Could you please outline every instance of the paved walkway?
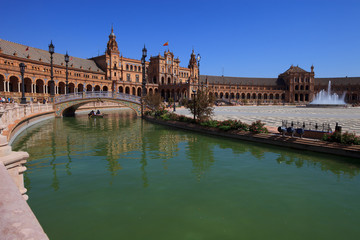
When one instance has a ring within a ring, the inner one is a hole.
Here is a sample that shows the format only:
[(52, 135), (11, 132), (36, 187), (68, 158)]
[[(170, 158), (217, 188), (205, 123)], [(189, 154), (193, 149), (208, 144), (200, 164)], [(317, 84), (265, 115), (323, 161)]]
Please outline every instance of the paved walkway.
[[(360, 135), (360, 107), (342, 108), (311, 108), (291, 106), (227, 106), (225, 107), (215, 107), (213, 119), (222, 120), (228, 119), (239, 120), (247, 123), (251, 123), (257, 120), (260, 120), (268, 126), (277, 127), (281, 125), (282, 120), (292, 121), (297, 122), (315, 125), (316, 122), (320, 127), (323, 123), (330, 124), (330, 127), (334, 130), (337, 121), (344, 131), (354, 132), (358, 135)], [(176, 110), (176, 113), (191, 116), (190, 112), (187, 109), (181, 108)]]

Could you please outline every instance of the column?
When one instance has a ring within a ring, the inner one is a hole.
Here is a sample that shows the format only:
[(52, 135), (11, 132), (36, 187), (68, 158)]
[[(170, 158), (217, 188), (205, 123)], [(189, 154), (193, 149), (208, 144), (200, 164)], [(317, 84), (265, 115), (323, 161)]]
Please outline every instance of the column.
[(46, 93), (45, 89), (45, 85), (43, 85), (43, 93)]
[(21, 92), (21, 83), (19, 81), (18, 86), (18, 92)]
[(34, 93), (34, 84), (31, 83), (31, 93)]
[(4, 81), (4, 92), (7, 92), (7, 81)]

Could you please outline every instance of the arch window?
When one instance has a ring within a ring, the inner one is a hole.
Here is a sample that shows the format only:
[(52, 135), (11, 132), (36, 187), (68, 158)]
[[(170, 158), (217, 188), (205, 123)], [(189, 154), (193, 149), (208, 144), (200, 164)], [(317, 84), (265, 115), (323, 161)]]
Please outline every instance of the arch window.
[(59, 82), (58, 87), (58, 93), (61, 94), (65, 94), (65, 83), (63, 82)]
[(43, 89), (44, 84), (43, 80), (39, 79), (37, 79), (36, 82), (36, 93), (43, 93), (43, 91), (44, 87)]
[(4, 87), (5, 77), (2, 75), (0, 75), (0, 91), (3, 92), (4, 91)]
[[(30, 78), (24, 78), (25, 88), (25, 92), (27, 93), (31, 93), (32, 91), (32, 82)], [(21, 84), (22, 86), (22, 83)]]
[(79, 84), (78, 87), (78, 92), (83, 92), (84, 90), (84, 85), (83, 84)]
[(75, 91), (75, 87), (74, 83), (69, 83), (69, 93), (74, 93)]

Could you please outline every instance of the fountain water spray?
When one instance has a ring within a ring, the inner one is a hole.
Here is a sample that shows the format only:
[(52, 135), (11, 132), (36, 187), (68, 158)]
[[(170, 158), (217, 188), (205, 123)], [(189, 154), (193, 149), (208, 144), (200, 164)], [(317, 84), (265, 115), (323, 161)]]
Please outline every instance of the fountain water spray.
[(346, 104), (344, 100), (345, 98), (346, 93), (343, 93), (340, 98), (339, 95), (335, 93), (332, 94), (331, 91), (331, 81), (329, 81), (328, 86), (328, 91), (322, 90), (318, 93), (316, 95), (313, 101), (308, 105), (307, 106), (315, 105), (320, 107), (323, 106), (330, 106), (328, 107), (335, 106), (346, 106)]

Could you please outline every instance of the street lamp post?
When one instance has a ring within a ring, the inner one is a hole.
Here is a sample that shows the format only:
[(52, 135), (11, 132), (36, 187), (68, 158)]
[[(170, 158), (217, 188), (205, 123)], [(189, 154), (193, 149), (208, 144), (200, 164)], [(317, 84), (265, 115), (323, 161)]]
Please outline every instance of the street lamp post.
[(144, 44), (144, 48), (142, 50), (142, 57), (141, 61), (142, 65), (142, 86), (141, 103), (141, 113), (142, 117), (144, 113), (144, 98), (146, 94), (146, 86), (145, 69), (145, 65), (147, 54), (147, 50)]
[(174, 101), (173, 110), (175, 113), (176, 109), (176, 93), (174, 90)]
[(193, 118), (195, 122), (196, 116), (196, 90), (194, 89), (195, 90), (191, 90), (193, 91), (194, 99), (193, 98), (194, 106), (193, 104), (194, 110), (194, 117)]
[(26, 66), (24, 63), (20, 63), (19, 65), (21, 74), (22, 84), (21, 89), (22, 93), (21, 102), (19, 103), (23, 104), (26, 104), (25, 91), (24, 76), (24, 74)]
[(200, 54), (197, 54), (197, 58), (198, 68), (198, 86), (200, 83), (200, 62), (201, 58)]
[(50, 96), (52, 102), (53, 100), (54, 95), (55, 97), (55, 91), (54, 91), (55, 89), (54, 88), (55, 86), (53, 78), (53, 58), (54, 50), (54, 46), (52, 42), (52, 40), (49, 46), (49, 52), (51, 56), (50, 55), (51, 62), (50, 60), (51, 68), (51, 80), (49, 82), (50, 92)]
[(66, 67), (66, 88), (65, 92), (66, 90), (65, 94), (68, 94), (69, 92), (68, 76), (68, 68), (69, 56), (67, 52), (66, 53), (65, 57)]

